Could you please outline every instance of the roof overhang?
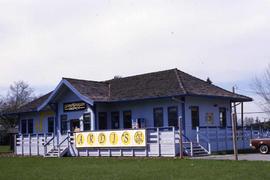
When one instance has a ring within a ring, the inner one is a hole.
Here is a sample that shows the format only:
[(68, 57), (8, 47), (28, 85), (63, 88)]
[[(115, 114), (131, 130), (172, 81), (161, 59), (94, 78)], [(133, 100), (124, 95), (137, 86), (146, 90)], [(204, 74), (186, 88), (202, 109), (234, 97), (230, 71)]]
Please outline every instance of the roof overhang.
[(87, 103), (88, 104), (93, 105), (94, 101), (83, 95), (70, 83), (67, 80), (63, 79), (62, 79), (60, 83), (57, 86), (50, 96), (49, 96), (47, 100), (42, 103), (37, 109), (38, 112), (45, 108), (56, 96), (61, 88), (61, 87), (65, 86), (77, 96), (83, 101)]

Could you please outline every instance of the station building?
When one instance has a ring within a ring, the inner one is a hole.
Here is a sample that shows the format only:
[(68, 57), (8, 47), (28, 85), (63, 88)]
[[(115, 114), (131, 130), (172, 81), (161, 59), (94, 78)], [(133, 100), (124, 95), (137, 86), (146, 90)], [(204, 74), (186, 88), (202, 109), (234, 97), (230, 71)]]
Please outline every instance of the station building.
[[(16, 154), (21, 155), (38, 155), (48, 157), (58, 157), (66, 155), (73, 156), (176, 156), (179, 152), (179, 123), (183, 131), (184, 146), (186, 155), (207, 155), (214, 151), (232, 150), (231, 126), (232, 102), (248, 102), (253, 100), (249, 97), (231, 92), (214, 85), (210, 82), (199, 79), (177, 69), (162, 71), (126, 77), (116, 78), (105, 81), (95, 81), (63, 78), (54, 90), (22, 107), (18, 113), (19, 119), (19, 134), (15, 136)], [(244, 148), (249, 146), (249, 140), (243, 138), (239, 145)]]

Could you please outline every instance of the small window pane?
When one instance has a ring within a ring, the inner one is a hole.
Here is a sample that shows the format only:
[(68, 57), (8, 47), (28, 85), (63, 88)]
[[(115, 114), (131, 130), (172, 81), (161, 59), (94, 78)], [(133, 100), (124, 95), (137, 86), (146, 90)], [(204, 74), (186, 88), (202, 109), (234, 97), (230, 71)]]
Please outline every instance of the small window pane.
[(195, 129), (197, 127), (199, 127), (199, 107), (191, 107), (191, 112), (192, 124), (192, 128)]
[(227, 126), (227, 121), (226, 112), (226, 108), (220, 108), (219, 111), (220, 124), (220, 128), (221, 127), (223, 128)]
[(33, 119), (29, 119), (28, 122), (28, 133), (31, 134), (33, 133)]
[(169, 126), (179, 127), (178, 126), (178, 114), (177, 107), (169, 107), (168, 110), (168, 122)]
[(61, 134), (66, 134), (67, 132), (67, 115), (61, 115), (60, 120), (61, 118)]
[(100, 112), (99, 115), (99, 128), (100, 130), (104, 130), (107, 129), (107, 113), (105, 112)]
[(22, 134), (26, 134), (27, 132), (27, 120), (22, 120), (21, 123), (21, 132)]
[(154, 111), (154, 127), (163, 127), (163, 108), (155, 108)]
[(84, 114), (83, 118), (83, 122), (84, 126), (82, 127), (84, 127), (84, 131), (88, 131), (91, 130), (91, 114), (89, 113), (85, 114)]
[(131, 111), (124, 111), (123, 114), (124, 128), (125, 129), (131, 129), (132, 127), (132, 115)]
[(49, 117), (48, 120), (48, 133), (54, 133), (54, 117)]
[(119, 129), (120, 128), (119, 125), (120, 125), (119, 122), (119, 112), (112, 112), (111, 115), (111, 123), (112, 129)]

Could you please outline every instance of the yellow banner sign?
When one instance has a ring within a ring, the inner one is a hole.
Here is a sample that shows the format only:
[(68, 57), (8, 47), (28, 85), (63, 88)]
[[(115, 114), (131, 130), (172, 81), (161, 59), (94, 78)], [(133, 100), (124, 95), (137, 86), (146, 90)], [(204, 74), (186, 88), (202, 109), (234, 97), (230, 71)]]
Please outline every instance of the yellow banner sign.
[(76, 133), (75, 136), (75, 143), (77, 148), (88, 147), (107, 147), (105, 148), (112, 147), (145, 147), (146, 145), (146, 139), (145, 132), (144, 128), (139, 130), (135, 130), (111, 131), (104, 131), (84, 132)]

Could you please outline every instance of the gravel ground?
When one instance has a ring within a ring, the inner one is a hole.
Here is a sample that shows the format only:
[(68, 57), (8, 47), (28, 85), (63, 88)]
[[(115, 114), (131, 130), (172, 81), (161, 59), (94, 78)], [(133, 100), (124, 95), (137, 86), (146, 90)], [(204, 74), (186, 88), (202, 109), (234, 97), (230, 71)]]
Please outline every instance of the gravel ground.
[[(251, 153), (253, 154), (239, 154), (238, 156), (239, 160), (258, 161), (270, 161), (270, 154), (262, 155), (264, 154), (255, 153)], [(232, 155), (210, 155), (212, 156), (199, 157), (195, 157), (191, 159), (202, 159), (219, 160), (234, 160), (234, 156)]]

